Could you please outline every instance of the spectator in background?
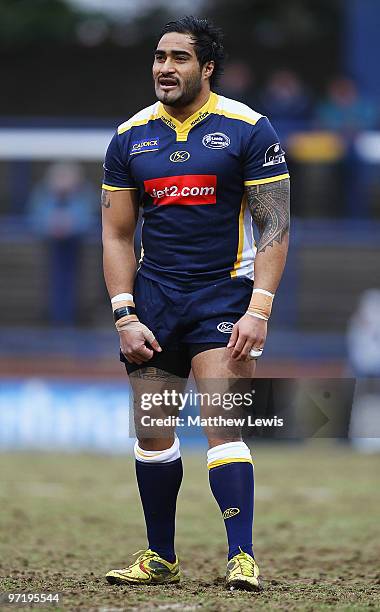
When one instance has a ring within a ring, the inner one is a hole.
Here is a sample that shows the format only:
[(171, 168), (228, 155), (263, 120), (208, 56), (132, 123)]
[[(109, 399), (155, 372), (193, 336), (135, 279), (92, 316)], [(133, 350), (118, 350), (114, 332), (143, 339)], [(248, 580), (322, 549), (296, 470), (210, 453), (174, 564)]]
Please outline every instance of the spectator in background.
[(262, 107), (260, 111), (271, 116), (274, 121), (279, 120), (306, 120), (311, 117), (312, 109), (312, 99), (305, 86), (296, 74), (290, 70), (280, 70), (273, 73), (268, 82), (261, 96), (260, 101)]
[(358, 157), (355, 142), (358, 132), (375, 128), (377, 121), (377, 110), (373, 101), (360, 94), (354, 81), (344, 76), (339, 76), (330, 81), (327, 88), (327, 97), (320, 105), (316, 112), (317, 128), (336, 132), (345, 139), (347, 149), (344, 169), (345, 203), (348, 214), (353, 217), (369, 215), (371, 206), (370, 194), (372, 185), (377, 182), (378, 169), (376, 165), (370, 166)]
[(355, 394), (351, 420), (350, 436), (355, 447), (366, 452), (380, 452), (380, 413), (379, 409), (380, 403), (380, 289), (375, 288), (366, 290), (362, 295), (357, 309), (350, 321), (347, 336), (348, 356), (351, 372), (357, 377)]
[(221, 81), (220, 90), (221, 94), (227, 97), (232, 98), (246, 104), (249, 104), (252, 98), (253, 75), (248, 64), (243, 61), (231, 61), (226, 66), (223, 73)]
[(46, 244), (46, 256), (48, 260), (49, 276), (48, 303), (50, 323), (73, 324), (75, 320), (77, 303), (77, 282), (79, 278), (79, 268), (82, 242), (85, 235), (95, 224), (95, 204), (97, 197), (95, 192), (89, 183), (85, 180), (81, 167), (75, 163), (62, 162), (50, 166), (43, 181), (37, 185), (31, 195), (28, 205), (29, 220), (34, 231)]
[(380, 289), (374, 288), (366, 291), (362, 294), (357, 311), (354, 314), (350, 322), (347, 337), (349, 362), (356, 376), (373, 377), (380, 377)]
[(372, 100), (360, 95), (354, 81), (343, 76), (332, 79), (328, 85), (326, 99), (322, 102), (317, 110), (316, 118), (320, 127), (343, 132), (348, 136), (352, 135), (361, 130), (371, 129), (376, 126), (377, 114), (376, 107)]

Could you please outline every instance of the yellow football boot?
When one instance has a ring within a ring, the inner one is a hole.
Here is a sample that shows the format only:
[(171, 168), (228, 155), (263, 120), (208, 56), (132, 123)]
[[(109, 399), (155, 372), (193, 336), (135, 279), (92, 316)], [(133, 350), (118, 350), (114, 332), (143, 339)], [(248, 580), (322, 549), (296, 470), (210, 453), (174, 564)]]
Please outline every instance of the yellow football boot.
[(260, 575), (259, 568), (252, 556), (242, 551), (233, 557), (227, 564), (226, 581), (226, 586), (231, 590), (244, 590), (261, 591), (263, 587), (260, 580), (259, 573)]
[(134, 584), (138, 585), (147, 584), (157, 584), (178, 583), (180, 580), (179, 562), (177, 557), (174, 563), (170, 563), (162, 558), (154, 551), (149, 549), (145, 551), (139, 551), (135, 554), (142, 552), (138, 557), (135, 562), (123, 569), (112, 570), (106, 574), (107, 581), (111, 584)]

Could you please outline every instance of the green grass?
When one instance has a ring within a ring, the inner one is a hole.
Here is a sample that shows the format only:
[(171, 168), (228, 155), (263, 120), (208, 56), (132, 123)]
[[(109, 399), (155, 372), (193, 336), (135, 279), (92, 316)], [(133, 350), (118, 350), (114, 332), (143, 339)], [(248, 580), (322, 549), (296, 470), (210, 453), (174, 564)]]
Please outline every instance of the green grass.
[(179, 500), (177, 526), (177, 551), (181, 559), (183, 579), (179, 586), (133, 588), (109, 586), (103, 577), (108, 569), (122, 566), (131, 561), (132, 553), (145, 546), (145, 533), (131, 458), (88, 455), (0, 454), (0, 591), (62, 592), (61, 610), (203, 610), (219, 612), (239, 611), (251, 607), (257, 610), (380, 610), (379, 523), (380, 493), (379, 480), (380, 456), (357, 455), (345, 447), (319, 443), (302, 446), (259, 446), (254, 454), (257, 487), (254, 536), (256, 556), (265, 580), (265, 591), (260, 594), (226, 592), (223, 582), (226, 549), (224, 526), (215, 502), (209, 491), (204, 455), (184, 453), (185, 477)]

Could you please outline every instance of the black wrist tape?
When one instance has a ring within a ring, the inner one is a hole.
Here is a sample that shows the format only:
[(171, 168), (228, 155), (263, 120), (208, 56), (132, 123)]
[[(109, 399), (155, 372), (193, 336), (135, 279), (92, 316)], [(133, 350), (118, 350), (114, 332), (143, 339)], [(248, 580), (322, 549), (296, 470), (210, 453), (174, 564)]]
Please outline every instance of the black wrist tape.
[(136, 315), (136, 311), (135, 307), (128, 306), (124, 306), (117, 309), (113, 312), (114, 320), (115, 323), (120, 319), (124, 317), (125, 316), (132, 315)]

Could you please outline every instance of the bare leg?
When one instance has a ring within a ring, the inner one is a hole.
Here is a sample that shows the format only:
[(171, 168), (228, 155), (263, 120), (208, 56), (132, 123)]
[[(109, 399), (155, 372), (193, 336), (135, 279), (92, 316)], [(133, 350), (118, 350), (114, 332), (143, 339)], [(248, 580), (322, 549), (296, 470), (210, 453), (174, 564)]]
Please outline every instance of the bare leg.
[[(138, 442), (135, 446), (135, 460), (136, 476), (146, 524), (148, 544), (148, 549), (160, 557), (152, 559), (162, 566), (162, 558), (172, 564), (176, 562), (174, 545), (176, 504), (183, 474), (182, 460), (180, 454), (179, 441), (175, 436), (175, 427), (169, 423), (168, 425), (155, 425), (152, 419), (160, 419), (177, 416), (178, 408), (170, 403), (170, 392), (174, 390), (180, 393), (184, 388), (186, 381), (165, 371), (148, 366), (133, 373), (130, 377), (134, 395), (134, 410), (135, 426)], [(153, 401), (154, 394), (158, 394), (155, 399), (161, 399), (161, 405), (155, 405), (160, 402)]]
[(134, 412), (136, 435), (139, 441), (139, 445), (142, 449), (151, 451), (158, 450), (163, 450), (172, 446), (174, 439), (174, 427), (170, 426), (144, 426), (141, 421), (142, 417), (147, 416), (154, 418), (164, 418), (169, 415), (174, 416), (178, 416), (178, 408), (174, 406), (153, 406), (148, 410), (143, 410), (143, 398), (150, 394), (160, 394), (161, 397), (166, 390), (169, 391), (175, 390), (180, 393), (184, 390), (187, 381), (161, 369), (149, 366), (132, 372), (129, 377), (133, 392), (134, 400)]
[[(194, 356), (192, 363), (192, 369), (199, 393), (208, 393), (217, 392), (222, 395), (231, 391), (231, 384), (233, 380), (244, 379), (253, 379), (256, 367), (256, 360), (251, 360), (246, 362), (242, 362), (231, 359), (231, 349), (219, 348), (205, 351)], [(210, 448), (218, 445), (237, 440), (241, 440), (240, 432), (234, 428), (227, 430), (223, 428), (206, 428), (205, 432), (207, 436)], [(221, 414), (222, 410), (220, 407), (203, 406), (201, 410), (203, 416), (207, 417), (211, 415)], [(235, 417), (239, 411), (233, 408), (227, 416)]]

